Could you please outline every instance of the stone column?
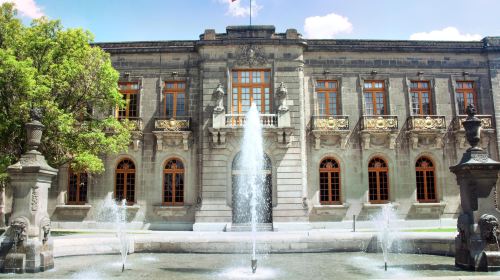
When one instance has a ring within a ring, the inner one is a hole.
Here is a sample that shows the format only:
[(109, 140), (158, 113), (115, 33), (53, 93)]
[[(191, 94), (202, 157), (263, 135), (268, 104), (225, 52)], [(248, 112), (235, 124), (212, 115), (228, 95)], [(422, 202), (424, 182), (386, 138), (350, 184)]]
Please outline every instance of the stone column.
[(10, 183), (13, 190), (13, 207), (9, 227), (6, 232), (6, 237), (1, 244), (0, 255), (0, 267), (3, 273), (19, 273), (44, 271), (53, 267), (53, 244), (50, 236), (50, 220), (47, 212), (48, 192), (52, 182), (52, 178), (57, 174), (57, 170), (48, 165), (43, 155), (37, 151), (41, 139), (44, 126), (40, 123), (41, 115), (40, 110), (31, 110), (32, 121), (26, 124), (27, 132), (28, 151), (20, 157), (20, 161), (8, 167), (7, 171), (10, 178)]

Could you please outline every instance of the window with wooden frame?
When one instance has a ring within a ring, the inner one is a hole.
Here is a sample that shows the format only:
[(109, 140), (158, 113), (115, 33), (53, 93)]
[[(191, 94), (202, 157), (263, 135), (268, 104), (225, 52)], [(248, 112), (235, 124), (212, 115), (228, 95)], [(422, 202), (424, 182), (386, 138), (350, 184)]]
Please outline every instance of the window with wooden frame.
[(184, 81), (166, 81), (164, 85), (163, 91), (164, 97), (164, 106), (163, 111), (164, 115), (168, 118), (172, 118), (181, 117), (185, 116), (187, 112), (186, 91), (186, 85)]
[(466, 109), (469, 104), (473, 104), (477, 111), (479, 111), (477, 100), (477, 94), (475, 89), (475, 85), (474, 81), (456, 81), (456, 88), (455, 86), (456, 93), (456, 97), (458, 109), (458, 115), (462, 115), (466, 114)]
[(136, 172), (135, 165), (133, 161), (129, 159), (122, 159), (118, 164), (115, 173), (115, 198), (117, 201), (121, 201), (124, 199), (126, 199), (127, 204), (133, 204), (135, 201), (135, 192)]
[(376, 80), (374, 81), (364, 81), (363, 86), (364, 99), (365, 111), (365, 115), (388, 115), (385, 87), (384, 81), (380, 80)]
[(232, 93), (231, 110), (232, 114), (244, 114), (249, 111), (252, 102), (254, 102), (261, 113), (271, 113), (271, 93), (270, 70), (259, 70), (256, 69), (252, 70), (232, 70)]
[(70, 169), (68, 173), (68, 189), (67, 204), (86, 204), (87, 200), (88, 174), (84, 172), (78, 173), (80, 172), (74, 172)]
[(324, 116), (341, 115), (340, 101), (340, 97), (338, 91), (338, 82), (334, 80), (318, 80), (316, 87), (316, 92), (318, 104), (318, 111), (319, 115)]
[(125, 106), (121, 108), (117, 108), (117, 115), (118, 119), (122, 119), (137, 118), (139, 117), (139, 102), (140, 86), (139, 82), (119, 82), (119, 90), (125, 103)]
[(319, 170), (320, 196), (320, 204), (341, 204), (341, 195), (340, 168), (338, 163), (335, 159), (331, 158), (327, 158), (321, 161)]
[(432, 108), (432, 98), (430, 86), (430, 81), (410, 81), (410, 93), (411, 103), (413, 115), (433, 115)]
[(425, 157), (420, 157), (416, 162), (415, 166), (416, 172), (416, 177), (417, 199), (420, 202), (437, 202), (436, 193), (436, 185), (435, 168), (433, 162), (429, 158)]
[(169, 159), (165, 165), (163, 175), (163, 205), (183, 205), (184, 201), (184, 175), (185, 173), (184, 166), (181, 160), (177, 159)]
[(389, 198), (388, 166), (385, 160), (376, 156), (375, 158), (371, 159), (368, 165), (368, 172), (369, 194), (369, 201), (372, 203), (384, 203), (388, 202)]

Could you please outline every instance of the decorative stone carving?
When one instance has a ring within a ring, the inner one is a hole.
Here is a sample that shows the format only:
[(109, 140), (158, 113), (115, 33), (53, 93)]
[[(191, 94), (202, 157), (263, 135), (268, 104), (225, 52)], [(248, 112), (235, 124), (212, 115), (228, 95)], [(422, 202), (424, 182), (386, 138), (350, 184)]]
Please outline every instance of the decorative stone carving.
[(225, 93), (224, 92), (223, 87), (221, 83), (219, 83), (217, 87), (214, 91), (213, 93), (213, 97), (215, 101), (216, 106), (214, 108), (214, 113), (220, 113), (224, 112), (223, 98)]
[(38, 190), (37, 188), (33, 188), (32, 190), (31, 199), (31, 209), (32, 211), (36, 211), (38, 208), (39, 199)]
[(346, 148), (348, 143), (349, 127), (349, 120), (347, 116), (312, 116), (312, 133), (315, 139), (315, 149), (320, 149), (322, 141), (324, 145), (337, 145), (340, 141), (340, 146), (342, 149)]
[(237, 53), (236, 58), (236, 63), (239, 65), (246, 65), (251, 66), (261, 64), (266, 64), (268, 61), (261, 47), (249, 44), (250, 45), (244, 45), (240, 47)]
[(446, 129), (445, 119), (444, 116), (427, 116), (423, 117), (414, 116), (411, 120), (411, 129), (416, 130), (429, 130), (442, 129)]
[(284, 83), (282, 81), (276, 91), (276, 95), (278, 100), (279, 105), (278, 110), (281, 113), (287, 112), (289, 109), (286, 103), (287, 103), (287, 99), (288, 93), (287, 89)]
[(391, 149), (395, 149), (398, 130), (398, 123), (397, 116), (383, 115), (385, 116), (363, 116), (361, 126), (361, 138), (362, 144), (364, 149), (370, 149), (372, 146), (387, 147)]
[(331, 116), (330, 117), (322, 118), (315, 118), (314, 122), (313, 126), (314, 125), (313, 129), (316, 130), (325, 130), (330, 131), (345, 130), (349, 130), (349, 120), (347, 116), (334, 116), (336, 117)]
[(27, 239), (28, 235), (27, 236), (27, 231), (29, 227), (29, 222), (27, 218), (25, 217), (17, 217), (12, 221), (10, 225), (11, 229), (12, 239), (14, 243), (16, 246), (21, 244)]
[(366, 130), (393, 130), (398, 128), (397, 116), (367, 116), (363, 117), (364, 121), (363, 122), (363, 128)]
[(428, 148), (432, 148), (439, 149), (443, 147), (443, 143), (442, 139), (446, 131), (446, 122), (444, 116), (411, 116), (408, 120), (408, 131), (409, 135), (410, 145), (414, 150), (420, 147)]
[(190, 122), (188, 119), (180, 120), (176, 119), (172, 119), (166, 120), (167, 119), (163, 119), (161, 120), (156, 120), (155, 123), (155, 130), (172, 131), (185, 131), (189, 130), (190, 126)]
[(480, 231), (480, 234), (481, 238), (489, 244), (497, 244), (498, 241), (499, 229), (498, 230), (499, 224), (498, 220), (495, 216), (488, 214), (483, 214), (480, 218), (478, 222), (478, 226)]
[(50, 234), (51, 228), (50, 223), (50, 219), (47, 217), (43, 217), (40, 223), (43, 234), (43, 237), (42, 242), (45, 243), (47, 242)]

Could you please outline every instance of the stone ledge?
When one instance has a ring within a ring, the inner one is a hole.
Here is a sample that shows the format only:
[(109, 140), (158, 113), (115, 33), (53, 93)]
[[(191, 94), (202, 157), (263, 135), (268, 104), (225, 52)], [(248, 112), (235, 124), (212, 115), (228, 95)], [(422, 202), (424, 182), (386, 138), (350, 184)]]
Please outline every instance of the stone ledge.
[(321, 205), (314, 205), (313, 207), (313, 211), (314, 211), (316, 215), (345, 215), (345, 210), (346, 212), (350, 205), (348, 203), (345, 203), (341, 204)]
[(64, 205), (56, 205), (56, 210), (88, 210), (93, 207), (89, 204), (84, 204), (80, 205), (76, 204), (66, 204)]
[(422, 203), (416, 202), (411, 205), (415, 208), (415, 209), (416, 214), (436, 214), (440, 215), (442, 214), (445, 207), (446, 207), (447, 203), (443, 202), (427, 203)]
[(156, 206), (153, 206), (153, 210), (156, 215), (163, 217), (168, 217), (175, 216), (173, 217), (185, 216), (191, 206), (190, 205), (178, 206), (154, 205)]

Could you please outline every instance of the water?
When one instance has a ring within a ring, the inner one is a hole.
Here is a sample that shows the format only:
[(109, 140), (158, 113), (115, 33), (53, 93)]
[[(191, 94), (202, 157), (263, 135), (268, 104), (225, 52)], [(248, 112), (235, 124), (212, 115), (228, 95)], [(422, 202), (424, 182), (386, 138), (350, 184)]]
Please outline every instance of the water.
[(119, 204), (113, 197), (112, 193), (109, 193), (98, 208), (97, 220), (100, 222), (104, 222), (111, 223), (116, 231), (116, 235), (119, 241), (120, 247), (120, 252), (122, 268), (122, 273), (125, 269), (125, 266), (129, 249), (130, 241), (128, 235), (126, 231), (126, 201), (124, 198)]
[(249, 111), (246, 115), (243, 138), (241, 146), (240, 166), (242, 166), (242, 176), (239, 176), (240, 180), (238, 184), (246, 187), (239, 187), (237, 191), (242, 192), (237, 197), (251, 200), (249, 209), (252, 239), (252, 250), (251, 265), (253, 273), (255, 273), (257, 266), (256, 243), (257, 223), (262, 220), (260, 210), (258, 206), (264, 200), (263, 193), (265, 178), (262, 172), (264, 165), (264, 159), (262, 129), (259, 113), (254, 103), (253, 103)]
[(420, 277), (443, 276), (462, 276), (477, 277), (482, 275), (487, 276), (500, 276), (498, 272), (470, 272), (460, 270), (454, 267), (454, 257), (449, 257), (426, 255), (398, 254), (391, 264), (390, 273), (385, 272), (380, 261), (382, 254), (356, 252), (352, 253), (305, 253), (283, 254), (270, 254), (265, 258), (259, 259), (259, 270), (254, 275), (248, 268), (248, 255), (244, 254), (130, 254), (124, 274), (119, 271), (122, 265), (115, 255), (103, 255), (64, 257), (54, 259), (56, 269), (36, 274), (10, 274), (4, 276), (12, 278), (91, 279), (174, 279), (178, 280), (197, 279), (285, 279), (289, 280), (302, 279), (341, 279), (345, 280), (358, 279), (408, 279)]
[(397, 236), (397, 230), (395, 226), (395, 223), (397, 220), (396, 212), (392, 204), (387, 204), (382, 206), (381, 212), (372, 219), (374, 223), (375, 227), (377, 231), (377, 239), (379, 243), (383, 253), (384, 265), (384, 270), (387, 270), (387, 266), (389, 261), (389, 252), (393, 243)]

